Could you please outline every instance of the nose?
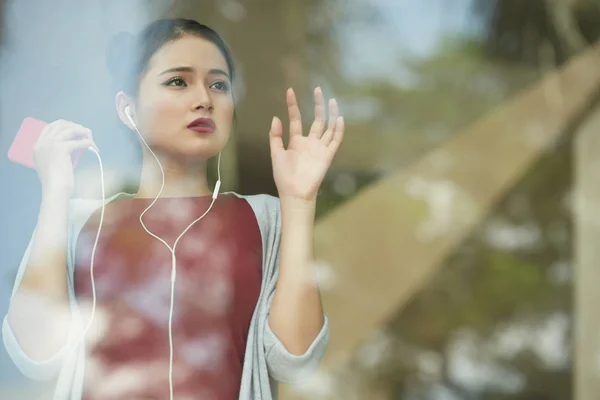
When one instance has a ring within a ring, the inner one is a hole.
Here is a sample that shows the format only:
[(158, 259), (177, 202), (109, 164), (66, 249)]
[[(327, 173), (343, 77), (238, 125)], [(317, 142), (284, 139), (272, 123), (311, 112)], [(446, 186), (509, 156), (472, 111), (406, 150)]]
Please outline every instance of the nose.
[(209, 91), (206, 88), (202, 87), (198, 89), (198, 90), (194, 100), (194, 110), (204, 110), (213, 111), (213, 106), (212, 99)]

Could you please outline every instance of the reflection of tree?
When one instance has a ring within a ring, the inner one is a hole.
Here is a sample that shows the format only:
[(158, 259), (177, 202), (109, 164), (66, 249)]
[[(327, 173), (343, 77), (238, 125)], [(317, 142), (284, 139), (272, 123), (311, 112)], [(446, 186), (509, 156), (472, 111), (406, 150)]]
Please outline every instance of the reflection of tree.
[[(572, 330), (571, 233), (569, 201), (572, 165), (570, 141), (560, 144), (524, 176), (518, 187), (511, 191), (488, 220), (462, 245), (439, 271), (436, 277), (387, 325), (385, 350), (356, 355), (352, 376), (343, 382), (376, 387), (375, 392), (387, 399), (438, 399), (442, 392), (455, 399), (526, 400), (560, 400), (572, 398), (572, 365), (570, 351)], [(546, 3), (498, 1), (492, 2), (488, 42), (447, 42), (431, 59), (403, 61), (414, 77), (413, 85), (393, 85), (388, 82), (347, 85), (343, 93), (347, 99), (368, 99), (376, 103), (372, 115), (354, 123), (358, 132), (384, 131), (387, 135), (369, 136), (372, 146), (365, 140), (351, 159), (357, 162), (365, 152), (374, 151), (369, 160), (394, 159), (397, 165), (448, 139), (452, 133), (496, 106), (535, 79), (542, 71), (537, 67), (546, 62), (542, 57), (549, 44), (557, 54), (556, 65), (578, 50), (573, 38), (556, 38), (544, 9)], [(468, 360), (475, 372), (471, 380), (457, 376), (456, 346), (471, 347)], [(586, 42), (594, 40), (596, 34), (582, 15), (580, 4), (570, 9)], [(506, 337), (516, 337), (526, 343), (512, 351), (501, 350)], [(521, 61), (533, 61), (535, 69)], [(486, 58), (488, 51), (498, 57)], [(438, 136), (426, 134), (437, 130)], [(366, 163), (357, 168), (369, 168)]]
[(571, 141), (563, 143), (537, 164), (499, 205), (494, 213), (454, 254), (439, 271), (436, 277), (389, 324), (385, 332), (384, 351), (379, 351), (380, 361), (365, 367), (364, 355), (357, 355), (358, 376), (385, 388), (390, 398), (435, 399), (434, 393), (445, 391), (460, 399), (528, 400), (533, 399), (559, 400), (571, 398), (572, 374), (570, 351), (572, 304), (571, 262), (572, 258), (572, 238), (568, 203), (571, 183)]
[[(337, 169), (353, 176), (358, 189), (372, 180), (413, 162), (430, 150), (441, 145), (462, 129), (502, 103), (540, 76), (540, 72), (530, 67), (491, 60), (483, 56), (483, 47), (478, 42), (450, 39), (441, 43), (437, 52), (427, 58), (411, 58), (405, 55), (398, 63), (398, 69), (404, 71), (407, 77), (406, 84), (392, 82), (393, 77), (384, 76), (356, 82), (348, 81), (338, 91), (348, 116), (349, 133), (342, 151), (336, 161)], [(334, 192), (337, 176), (333, 174), (323, 190), (322, 213), (339, 203), (340, 199), (345, 197)], [(343, 174), (340, 179), (346, 179)]]
[(536, 64), (548, 62), (545, 52), (550, 49), (551, 64), (561, 63), (584, 48), (588, 42), (594, 41), (599, 37), (598, 20), (600, 16), (600, 8), (595, 0), (531, 0), (527, 1), (513, 0), (476, 0), (476, 10), (484, 17), (487, 34), (488, 49), (490, 53), (511, 60), (532, 62)]
[[(547, 155), (500, 204), (492, 216), (462, 245), (439, 271), (435, 279), (392, 320), (387, 329), (391, 350), (375, 370), (366, 371), (382, 384), (395, 386), (396, 398), (407, 398), (408, 393), (427, 392), (431, 395), (416, 398), (436, 398), (430, 393), (442, 387), (462, 399), (531, 399), (535, 394), (549, 400), (571, 398), (571, 364), (569, 355), (571, 323), (571, 241), (570, 212), (567, 204), (571, 183), (571, 142), (565, 142)], [(457, 374), (467, 361), (457, 362), (457, 348), (467, 349), (463, 355), (474, 370), (472, 379), (457, 379)], [(506, 351), (508, 338), (526, 343)], [(551, 358), (554, 349), (559, 352), (558, 358)], [(537, 348), (542, 341), (551, 347)], [(516, 378), (518, 384), (505, 384)], [(554, 331), (555, 337), (547, 337)]]

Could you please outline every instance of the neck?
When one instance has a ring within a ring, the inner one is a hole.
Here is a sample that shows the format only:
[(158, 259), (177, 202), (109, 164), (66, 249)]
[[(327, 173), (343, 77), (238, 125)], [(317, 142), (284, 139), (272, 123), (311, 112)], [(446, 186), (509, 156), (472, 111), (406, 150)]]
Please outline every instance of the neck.
[[(209, 187), (207, 180), (206, 160), (192, 163), (180, 162), (171, 157), (164, 156), (155, 151), (157, 157), (162, 165), (164, 172), (164, 187), (160, 197), (189, 197), (209, 195), (213, 192)], [(162, 182), (161, 171), (155, 159), (150, 153), (144, 152), (142, 166), (140, 183), (136, 198), (154, 198), (158, 196)]]

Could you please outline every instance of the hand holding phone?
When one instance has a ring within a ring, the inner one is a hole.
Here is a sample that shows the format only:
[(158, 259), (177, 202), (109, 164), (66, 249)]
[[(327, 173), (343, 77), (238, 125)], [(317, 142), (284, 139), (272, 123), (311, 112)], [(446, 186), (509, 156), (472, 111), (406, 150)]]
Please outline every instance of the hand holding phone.
[(30, 117), (24, 120), (9, 150), (8, 157), (12, 161), (36, 170), (44, 189), (65, 191), (72, 195), (74, 183), (74, 169), (81, 155), (87, 147), (97, 148), (93, 140), (91, 130), (82, 126), (69, 121), (59, 120), (49, 123)]

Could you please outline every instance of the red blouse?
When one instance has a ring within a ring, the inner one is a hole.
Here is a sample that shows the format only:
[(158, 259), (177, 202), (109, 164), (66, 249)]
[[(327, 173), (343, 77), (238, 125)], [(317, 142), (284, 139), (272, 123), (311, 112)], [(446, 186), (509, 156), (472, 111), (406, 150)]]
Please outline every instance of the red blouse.
[[(191, 227), (179, 241), (176, 248), (177, 268), (172, 324), (173, 342), (173, 382), (175, 399), (196, 400), (233, 400), (238, 398), (248, 330), (261, 288), (262, 244), (259, 227), (252, 209), (244, 199), (221, 195), (206, 216)], [(169, 337), (168, 331), (171, 288), (171, 253), (163, 243), (149, 235), (140, 224), (139, 216), (152, 200), (127, 198), (115, 201), (106, 206), (104, 223), (95, 254), (94, 273), (97, 301), (94, 323), (86, 336), (88, 348), (83, 400), (115, 400), (144, 399), (169, 400)], [(174, 241), (190, 223), (204, 213), (210, 204), (211, 196), (186, 198), (160, 198), (143, 218), (146, 227), (173, 247)], [(83, 228), (76, 245), (75, 293), (79, 301), (91, 304), (90, 255), (97, 232), (100, 210), (97, 210)]]

